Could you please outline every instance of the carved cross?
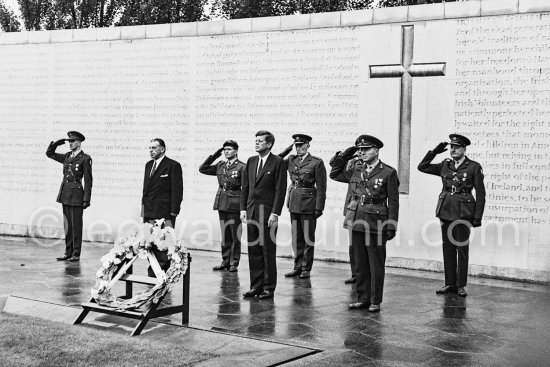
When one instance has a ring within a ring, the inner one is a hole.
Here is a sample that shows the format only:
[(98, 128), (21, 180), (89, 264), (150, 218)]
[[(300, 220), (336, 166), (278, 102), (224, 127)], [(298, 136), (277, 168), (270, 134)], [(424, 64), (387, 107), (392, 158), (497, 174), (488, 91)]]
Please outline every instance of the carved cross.
[(428, 63), (413, 63), (414, 25), (404, 25), (402, 29), (401, 63), (388, 65), (370, 65), (370, 78), (401, 78), (401, 87), (399, 123), (399, 154), (398, 171), (400, 182), (400, 193), (409, 194), (410, 167), (411, 116), (412, 104), (412, 77), (445, 76), (446, 62)]

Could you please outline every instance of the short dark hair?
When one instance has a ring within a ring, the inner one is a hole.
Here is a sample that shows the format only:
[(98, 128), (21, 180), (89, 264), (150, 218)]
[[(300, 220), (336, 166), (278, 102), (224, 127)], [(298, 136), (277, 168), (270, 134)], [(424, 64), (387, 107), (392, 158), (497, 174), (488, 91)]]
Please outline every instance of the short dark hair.
[(166, 149), (166, 147), (165, 143), (162, 139), (158, 138), (155, 138), (150, 141), (152, 142), (158, 142), (160, 146)]
[(266, 136), (266, 143), (271, 143), (272, 147), (273, 146), (275, 142), (275, 138), (273, 134), (271, 132), (264, 130), (260, 130), (255, 134), (256, 138), (258, 136)]

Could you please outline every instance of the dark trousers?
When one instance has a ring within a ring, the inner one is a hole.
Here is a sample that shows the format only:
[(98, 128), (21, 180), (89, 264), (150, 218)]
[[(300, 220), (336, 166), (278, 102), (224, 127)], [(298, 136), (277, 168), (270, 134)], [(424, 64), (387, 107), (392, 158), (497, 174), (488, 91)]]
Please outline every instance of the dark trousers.
[(238, 212), (219, 211), (219, 217), (221, 232), (221, 242), (222, 264), (224, 266), (233, 266), (238, 267), (240, 261), (241, 251), (241, 237), (242, 229), (240, 215)]
[(63, 204), (62, 206), (64, 218), (65, 244), (66, 242), (65, 256), (73, 257), (71, 256), (80, 257), (82, 241), (83, 223), (83, 206), (72, 206)]
[(311, 271), (313, 263), (314, 254), (316, 219), (314, 214), (306, 214), (290, 213), (292, 226), (292, 242), (295, 255), (294, 266), (294, 270)]
[(277, 225), (268, 228), (268, 220), (269, 214), (260, 217), (257, 212), (259, 210), (255, 210), (253, 216), (247, 220), (248, 252), (251, 285), (250, 289), (265, 290), (275, 290), (277, 281), (276, 254), (276, 243)]
[(443, 255), (445, 274), (445, 284), (452, 286), (462, 287), (466, 286), (467, 280), (469, 256), (469, 244), (470, 228), (469, 224), (461, 222), (445, 221), (441, 220), (441, 225), (443, 245)]
[(358, 302), (365, 302), (373, 304), (381, 304), (383, 297), (383, 291), (385, 272), (386, 246), (386, 236), (376, 233), (352, 231), (352, 246), (354, 251), (355, 261), (356, 286)]
[(349, 250), (350, 265), (352, 277), (356, 277), (356, 272), (355, 267), (356, 269), (354, 250), (352, 244), (351, 232), (347, 231), (349, 232), (348, 244), (349, 244)]
[[(156, 248), (156, 246), (152, 246), (152, 252), (156, 258), (159, 264), (163, 271), (167, 271), (170, 266), (170, 261), (168, 258), (167, 251), (161, 251)], [(176, 217), (171, 217), (167, 218), (163, 227), (170, 227), (175, 228)], [(155, 219), (162, 219), (160, 218), (156, 218), (144, 217), (144, 223), (148, 222), (154, 224)], [(148, 277), (155, 277), (154, 271), (150, 265), (148, 268)]]

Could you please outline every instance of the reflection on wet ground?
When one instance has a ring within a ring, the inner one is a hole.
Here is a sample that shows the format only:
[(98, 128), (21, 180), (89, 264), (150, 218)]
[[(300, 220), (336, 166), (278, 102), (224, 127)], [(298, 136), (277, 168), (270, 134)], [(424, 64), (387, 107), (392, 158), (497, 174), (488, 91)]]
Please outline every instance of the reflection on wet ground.
[[(347, 304), (355, 300), (352, 286), (342, 283), (349, 274), (348, 264), (316, 262), (310, 279), (285, 279), (281, 274), (292, 267), (290, 259), (278, 259), (279, 277), (274, 300), (243, 299), (241, 294), (249, 288), (247, 257), (243, 257), (238, 273), (212, 271), (211, 266), (219, 264), (219, 254), (192, 250), (190, 326), (321, 350), (325, 352), (290, 363), (290, 365), (345, 366), (499, 366), (546, 365), (550, 359), (550, 292), (547, 286), (477, 279), (472, 279), (466, 299), (455, 295), (437, 296), (434, 290), (441, 285), (442, 275), (420, 277), (418, 272), (388, 271), (381, 313), (371, 314), (364, 310), (348, 311)], [(110, 245), (85, 243), (80, 263), (57, 262), (54, 258), (63, 252), (61, 245), (39, 246), (25, 238), (1, 237), (3, 255), (0, 259), (0, 296), (15, 295), (66, 305), (76, 306), (89, 299), (100, 257), (109, 251)], [(165, 302), (181, 300), (181, 287), (177, 286)], [(139, 262), (133, 272), (146, 274), (146, 263)], [(117, 287), (118, 293), (123, 294), (122, 286)], [(172, 320), (176, 323), (179, 317), (175, 315)]]

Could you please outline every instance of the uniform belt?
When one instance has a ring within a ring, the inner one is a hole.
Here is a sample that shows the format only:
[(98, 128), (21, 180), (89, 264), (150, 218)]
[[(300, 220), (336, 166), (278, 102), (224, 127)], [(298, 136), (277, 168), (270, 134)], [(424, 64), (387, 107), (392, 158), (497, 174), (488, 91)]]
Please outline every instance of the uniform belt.
[(470, 194), (471, 192), (471, 190), (458, 190), (454, 187), (448, 188), (449, 187), (444, 187), (443, 190), (449, 192), (453, 193), (454, 194)]
[(81, 181), (82, 180), (65, 180), (66, 183), (79, 183), (80, 185)]
[(368, 197), (365, 195), (359, 196), (361, 195), (353, 195), (352, 200), (355, 200), (360, 201), (361, 205), (368, 205), (366, 204), (372, 205), (385, 204), (386, 202), (386, 198), (374, 198)]
[(241, 186), (224, 185), (220, 185), (220, 188), (227, 190), (240, 190), (241, 188)]
[(314, 183), (308, 184), (310, 183), (296, 183), (295, 182), (294, 187), (299, 188), (314, 188), (315, 186), (315, 184)]

